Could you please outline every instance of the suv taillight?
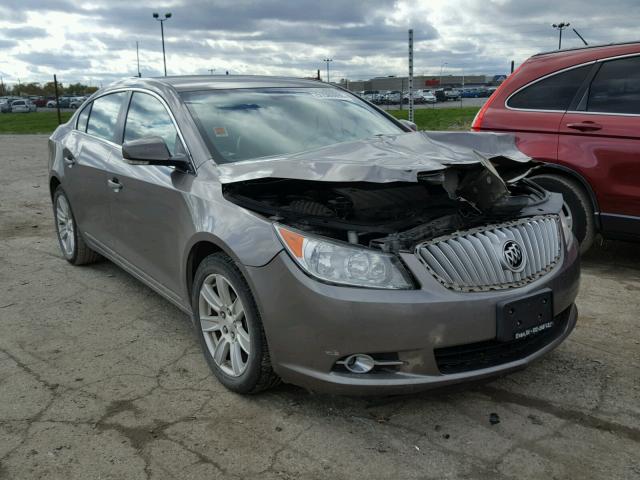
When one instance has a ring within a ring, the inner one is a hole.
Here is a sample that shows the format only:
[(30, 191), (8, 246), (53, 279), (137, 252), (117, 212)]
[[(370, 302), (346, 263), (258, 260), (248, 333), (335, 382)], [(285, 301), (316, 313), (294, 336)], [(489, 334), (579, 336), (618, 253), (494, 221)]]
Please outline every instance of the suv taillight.
[(523, 63), (511, 74), (503, 82), (493, 93), (487, 100), (475, 116), (471, 126), (471, 130), (477, 131), (481, 130), (482, 124), (484, 120), (485, 115), (490, 106), (497, 97), (499, 92), (505, 88), (505, 87), (524, 65)]

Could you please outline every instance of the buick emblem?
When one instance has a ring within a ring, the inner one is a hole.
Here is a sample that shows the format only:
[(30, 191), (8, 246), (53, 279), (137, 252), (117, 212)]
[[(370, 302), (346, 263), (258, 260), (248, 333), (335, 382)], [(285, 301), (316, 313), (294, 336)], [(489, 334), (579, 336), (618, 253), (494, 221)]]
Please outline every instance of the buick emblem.
[(522, 247), (516, 241), (508, 240), (503, 244), (503, 264), (505, 267), (513, 272), (519, 272), (523, 270), (526, 262)]

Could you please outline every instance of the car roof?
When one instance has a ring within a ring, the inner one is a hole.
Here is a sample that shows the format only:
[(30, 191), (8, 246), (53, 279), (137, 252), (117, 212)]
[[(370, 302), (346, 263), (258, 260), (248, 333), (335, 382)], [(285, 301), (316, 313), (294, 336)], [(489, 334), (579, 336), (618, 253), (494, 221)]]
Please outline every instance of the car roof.
[(169, 86), (179, 92), (205, 90), (280, 87), (313, 87), (318, 88), (331, 87), (331, 85), (315, 80), (285, 77), (237, 75), (198, 75), (196, 76), (175, 76), (140, 78), (136, 77), (125, 79), (109, 86), (112, 87), (122, 86), (131, 87), (139, 87), (158, 86), (162, 84)]
[(535, 57), (550, 55), (558, 56), (567, 55), (571, 55), (575, 53), (580, 53), (585, 51), (598, 50), (615, 50), (616, 48), (629, 46), (633, 48), (635, 46), (640, 48), (640, 40), (616, 43), (591, 45), (580, 47), (557, 50), (545, 51), (532, 56)]

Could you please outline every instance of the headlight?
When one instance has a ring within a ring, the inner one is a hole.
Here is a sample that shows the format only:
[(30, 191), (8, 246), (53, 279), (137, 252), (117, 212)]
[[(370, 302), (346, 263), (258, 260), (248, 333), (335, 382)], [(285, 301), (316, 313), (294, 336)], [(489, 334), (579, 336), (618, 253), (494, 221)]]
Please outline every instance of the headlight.
[(563, 233), (567, 247), (568, 249), (573, 242), (574, 236), (571, 225), (568, 218), (565, 213), (563, 209), (560, 213), (560, 217)]
[(322, 281), (330, 283), (372, 288), (387, 289), (412, 289), (413, 285), (408, 274), (396, 256), (366, 248), (336, 241), (331, 241), (280, 225), (274, 224), (275, 229), (286, 250), (301, 268), (310, 275)]

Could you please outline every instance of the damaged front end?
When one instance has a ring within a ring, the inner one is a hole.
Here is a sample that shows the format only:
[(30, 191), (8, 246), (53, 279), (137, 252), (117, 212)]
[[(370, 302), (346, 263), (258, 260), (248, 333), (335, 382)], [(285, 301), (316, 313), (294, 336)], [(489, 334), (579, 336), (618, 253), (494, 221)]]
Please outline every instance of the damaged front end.
[(512, 136), (495, 134), (467, 133), (426, 133), (422, 132), (339, 145), (285, 158), (267, 159), (222, 167), (223, 193), (228, 200), (277, 222), (314, 234), (395, 253), (410, 250), (419, 242), (460, 230), (530, 215), (550, 213), (558, 209), (556, 204), (548, 205), (549, 193), (524, 178), (537, 165), (515, 148)]

